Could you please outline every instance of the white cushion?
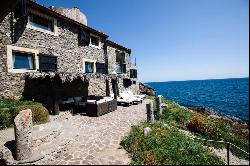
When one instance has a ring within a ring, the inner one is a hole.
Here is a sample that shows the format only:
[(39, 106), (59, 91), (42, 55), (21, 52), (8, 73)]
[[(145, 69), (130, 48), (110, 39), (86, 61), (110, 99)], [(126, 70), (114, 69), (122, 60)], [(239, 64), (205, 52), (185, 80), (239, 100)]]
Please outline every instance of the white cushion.
[(105, 99), (102, 99), (96, 102), (97, 104), (106, 102)]
[(87, 100), (87, 103), (96, 103), (96, 100)]

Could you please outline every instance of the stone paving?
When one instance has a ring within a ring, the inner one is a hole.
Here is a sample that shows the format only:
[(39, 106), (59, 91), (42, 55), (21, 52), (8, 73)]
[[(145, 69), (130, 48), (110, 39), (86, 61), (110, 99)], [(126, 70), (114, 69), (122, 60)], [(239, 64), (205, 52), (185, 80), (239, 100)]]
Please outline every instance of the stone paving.
[(77, 164), (100, 165), (112, 164), (117, 165), (130, 163), (130, 159), (128, 154), (119, 144), (122, 138), (127, 135), (130, 130), (132, 125), (135, 125), (140, 122), (146, 120), (146, 103), (150, 100), (144, 100), (142, 104), (137, 105), (133, 105), (129, 107), (118, 106), (118, 109), (115, 111), (99, 117), (90, 117), (78, 114), (73, 116), (67, 116), (67, 118), (59, 118), (54, 121), (66, 121), (71, 123), (78, 128), (79, 134), (71, 144), (62, 152), (49, 159), (46, 158), (37, 162), (36, 164), (44, 164), (55, 165), (59, 164), (61, 165), (68, 164), (73, 165)]

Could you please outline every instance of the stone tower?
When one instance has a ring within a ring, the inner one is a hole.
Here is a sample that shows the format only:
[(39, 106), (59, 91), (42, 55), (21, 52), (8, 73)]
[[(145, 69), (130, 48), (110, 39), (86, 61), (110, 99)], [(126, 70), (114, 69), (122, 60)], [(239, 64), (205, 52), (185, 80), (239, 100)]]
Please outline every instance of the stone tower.
[(85, 25), (87, 25), (87, 18), (85, 14), (80, 11), (78, 7), (68, 8), (58, 7), (50, 6), (50, 10), (51, 9), (57, 12), (58, 13), (63, 15), (76, 21)]

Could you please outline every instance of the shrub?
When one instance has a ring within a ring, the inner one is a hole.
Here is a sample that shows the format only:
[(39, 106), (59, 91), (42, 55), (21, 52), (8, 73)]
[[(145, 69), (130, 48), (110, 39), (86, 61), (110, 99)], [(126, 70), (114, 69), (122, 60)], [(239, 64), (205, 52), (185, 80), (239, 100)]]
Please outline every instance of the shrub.
[(240, 124), (236, 124), (232, 126), (233, 130), (232, 128), (233, 131), (231, 131), (240, 137), (240, 138), (244, 139), (249, 140), (249, 126), (247, 125)]
[(2, 101), (1, 99), (0, 112), (0, 129), (1, 129), (13, 126), (14, 119), (19, 112), (26, 109), (31, 109), (32, 113), (33, 124), (39, 124), (48, 122), (49, 117), (49, 113), (47, 109), (40, 103), (35, 102), (33, 101), (21, 100), (3, 99)]
[(49, 116), (48, 110), (41, 104), (39, 103), (31, 105), (23, 105), (15, 107), (10, 110), (12, 119), (14, 120), (15, 116), (21, 111), (27, 109), (31, 109), (32, 113), (32, 119), (34, 124), (39, 124), (48, 122)]
[(11, 115), (8, 111), (10, 110), (7, 109), (0, 109), (0, 129), (2, 129), (10, 126), (11, 124)]
[(187, 126), (188, 130), (192, 131), (193, 132), (204, 133), (205, 129), (204, 128), (204, 123), (199, 117), (195, 116), (196, 117), (192, 117)]
[[(176, 128), (167, 128), (161, 123), (150, 124), (144, 123), (137, 126), (133, 127), (131, 132), (122, 140), (121, 144), (126, 150), (132, 154), (132, 164), (141, 165), (168, 165), (197, 164), (206, 165), (223, 164), (222, 160), (218, 157), (211, 153), (198, 142), (189, 138), (183, 134), (179, 132)], [(151, 133), (146, 136), (143, 135), (143, 128), (148, 127), (149, 125), (152, 130)]]
[(180, 127), (185, 128), (186, 124), (190, 118), (191, 114), (187, 110), (183, 109), (178, 109), (172, 106), (168, 107), (170, 108), (167, 108), (162, 111), (163, 115), (161, 116), (161, 120), (162, 119), (166, 122), (171, 123), (169, 124), (175, 123)]

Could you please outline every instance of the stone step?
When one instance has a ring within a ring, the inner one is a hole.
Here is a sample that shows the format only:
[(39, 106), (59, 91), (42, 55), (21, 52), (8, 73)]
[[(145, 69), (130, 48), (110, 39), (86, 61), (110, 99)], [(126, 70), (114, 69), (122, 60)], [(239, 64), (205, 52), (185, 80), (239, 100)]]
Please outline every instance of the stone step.
[(62, 130), (62, 124), (57, 122), (53, 122), (49, 123), (35, 126), (33, 128), (33, 146), (35, 149), (38, 145), (39, 146), (44, 143), (52, 141), (54, 139), (61, 134)]
[(46, 157), (47, 156), (52, 156), (55, 154), (59, 153), (65, 149), (69, 143), (77, 137), (79, 133), (77, 128), (66, 122), (60, 123), (62, 122), (53, 122), (45, 124), (41, 125), (38, 125), (34, 127), (33, 138), (33, 146), (34, 144), (32, 156), (28, 159), (19, 161), (14, 160), (13, 156), (12, 156), (10, 151), (7, 148), (4, 155), (5, 157), (4, 158), (8, 164), (18, 164), (33, 163), (42, 159)]

